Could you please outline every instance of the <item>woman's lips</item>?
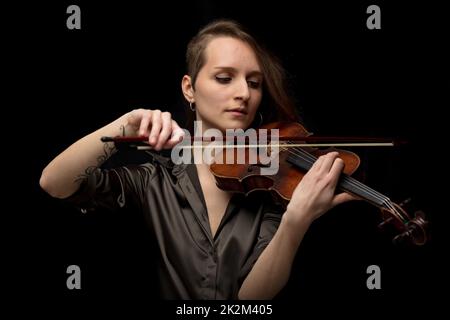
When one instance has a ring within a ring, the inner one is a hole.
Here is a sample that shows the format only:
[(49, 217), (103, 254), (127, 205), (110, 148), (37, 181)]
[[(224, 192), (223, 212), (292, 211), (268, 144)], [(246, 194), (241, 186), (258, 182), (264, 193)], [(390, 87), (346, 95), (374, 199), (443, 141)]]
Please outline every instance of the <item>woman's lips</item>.
[(228, 110), (226, 111), (234, 116), (238, 117), (242, 117), (246, 115), (248, 113), (244, 111), (246, 110), (233, 109), (232, 110)]

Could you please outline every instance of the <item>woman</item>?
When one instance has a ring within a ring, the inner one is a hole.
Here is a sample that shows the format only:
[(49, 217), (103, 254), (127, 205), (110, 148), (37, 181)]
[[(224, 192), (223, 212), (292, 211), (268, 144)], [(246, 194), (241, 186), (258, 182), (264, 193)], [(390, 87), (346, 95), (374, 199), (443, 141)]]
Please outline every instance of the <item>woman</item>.
[[(54, 159), (43, 171), (40, 181), (41, 187), (53, 197), (67, 199), (85, 210), (100, 206), (114, 210), (126, 206), (142, 211), (158, 243), (158, 265), (161, 297), (171, 299), (271, 299), (286, 285), (297, 248), (312, 221), (337, 204), (353, 198), (347, 194), (335, 194), (335, 186), (344, 165), (334, 152), (318, 159), (296, 188), (286, 209), (282, 210), (265, 197), (261, 197), (254, 193), (247, 196), (226, 192), (218, 188), (207, 164), (197, 161), (193, 164), (176, 164), (157, 153), (153, 153), (153, 161), (139, 166), (128, 166), (107, 170), (98, 168), (115, 150), (114, 146), (100, 142), (101, 136), (136, 135), (148, 136), (148, 144), (157, 151), (172, 148), (183, 139), (184, 132), (167, 111), (138, 109), (130, 112), (76, 142)], [(182, 91), (189, 105), (189, 111), (202, 125), (200, 134), (209, 129), (247, 129), (258, 123), (276, 120), (295, 120), (295, 112), (284, 86), (284, 73), (279, 63), (271, 56), (239, 25), (232, 21), (214, 21), (202, 29), (189, 43), (187, 51), (188, 74), (182, 78)]]

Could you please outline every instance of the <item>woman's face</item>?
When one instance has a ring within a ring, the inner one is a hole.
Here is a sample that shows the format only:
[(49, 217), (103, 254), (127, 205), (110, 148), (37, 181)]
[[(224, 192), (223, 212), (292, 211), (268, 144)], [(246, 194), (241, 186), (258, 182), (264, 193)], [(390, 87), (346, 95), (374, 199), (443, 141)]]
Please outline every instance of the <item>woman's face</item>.
[(192, 91), (196, 109), (197, 120), (201, 120), (203, 129), (216, 128), (223, 132), (227, 129), (247, 129), (253, 121), (262, 97), (262, 86), (263, 76), (255, 53), (247, 43), (231, 37), (218, 37), (210, 41), (205, 50), (205, 64), (199, 72), (196, 80), (195, 87)]

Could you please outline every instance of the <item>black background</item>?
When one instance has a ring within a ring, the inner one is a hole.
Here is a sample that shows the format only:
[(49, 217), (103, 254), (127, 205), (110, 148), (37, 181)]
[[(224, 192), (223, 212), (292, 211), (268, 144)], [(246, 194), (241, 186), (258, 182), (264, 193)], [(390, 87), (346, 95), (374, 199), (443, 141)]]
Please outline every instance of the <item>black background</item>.
[[(289, 72), (294, 94), (307, 128), (318, 135), (389, 136), (406, 138), (410, 144), (397, 148), (375, 148), (353, 150), (360, 154), (366, 184), (398, 201), (411, 197), (416, 205), (427, 213), (431, 223), (432, 239), (426, 246), (416, 248), (394, 247), (389, 236), (377, 230), (378, 210), (367, 203), (345, 204), (333, 210), (314, 223), (300, 247), (289, 284), (277, 298), (278, 307), (296, 312), (316, 301), (324, 306), (339, 300), (343, 311), (352, 310), (357, 305), (364, 304), (376, 310), (419, 308), (434, 310), (440, 305), (438, 291), (446, 288), (444, 236), (445, 194), (448, 189), (444, 115), (449, 105), (448, 53), (445, 47), (449, 37), (444, 8), (428, 2), (385, 2), (336, 3), (294, 4), (290, 1), (258, 2), (231, 1), (214, 3), (208, 1), (174, 2), (133, 2), (101, 3), (63, 2), (56, 4), (18, 4), (4, 14), (14, 18), (7, 21), (7, 65), (10, 70), (6, 94), (13, 96), (4, 118), (11, 128), (5, 131), (14, 136), (11, 156), (7, 156), (8, 201), (13, 204), (8, 216), (14, 218), (14, 233), (5, 243), (12, 254), (6, 263), (11, 269), (14, 294), (29, 301), (48, 301), (40, 306), (47, 310), (62, 304), (79, 307), (98, 306), (99, 301), (140, 301), (144, 305), (157, 306), (148, 239), (138, 218), (101, 212), (88, 217), (45, 194), (38, 186), (40, 172), (50, 160), (78, 138), (113, 120), (134, 108), (159, 108), (171, 111), (179, 123), (183, 123), (185, 106), (180, 91), (180, 82), (184, 72), (184, 56), (186, 44), (199, 28), (214, 18), (226, 17), (241, 21), (280, 58)], [(72, 264), (80, 265), (82, 272), (82, 290), (72, 292), (66, 288), (66, 267)], [(68, 30), (66, 9), (72, 3), (81, 7), (81, 30)], [(366, 7), (377, 3), (381, 9), (381, 30), (368, 30)], [(368, 290), (366, 268), (373, 263), (381, 268), (381, 290)], [(172, 306), (165, 311), (170, 315)]]

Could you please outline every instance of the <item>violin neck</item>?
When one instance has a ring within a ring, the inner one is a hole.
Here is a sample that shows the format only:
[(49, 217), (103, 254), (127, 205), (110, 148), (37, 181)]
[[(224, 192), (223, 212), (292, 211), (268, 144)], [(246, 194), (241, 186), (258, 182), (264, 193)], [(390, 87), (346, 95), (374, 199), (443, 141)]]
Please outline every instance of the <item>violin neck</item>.
[(364, 184), (348, 175), (343, 173), (340, 178), (338, 184), (338, 188), (339, 190), (351, 193), (369, 202), (378, 207), (386, 207), (387, 203), (385, 202), (389, 201), (389, 198)]
[[(374, 205), (378, 207), (386, 207), (390, 201), (389, 198), (380, 193), (348, 175), (344, 173), (342, 173), (337, 186), (337, 190), (348, 192), (357, 196)], [(295, 156), (288, 156), (287, 159), (288, 162), (303, 170), (308, 171), (312, 166), (316, 158), (314, 159), (305, 159), (301, 157)]]

